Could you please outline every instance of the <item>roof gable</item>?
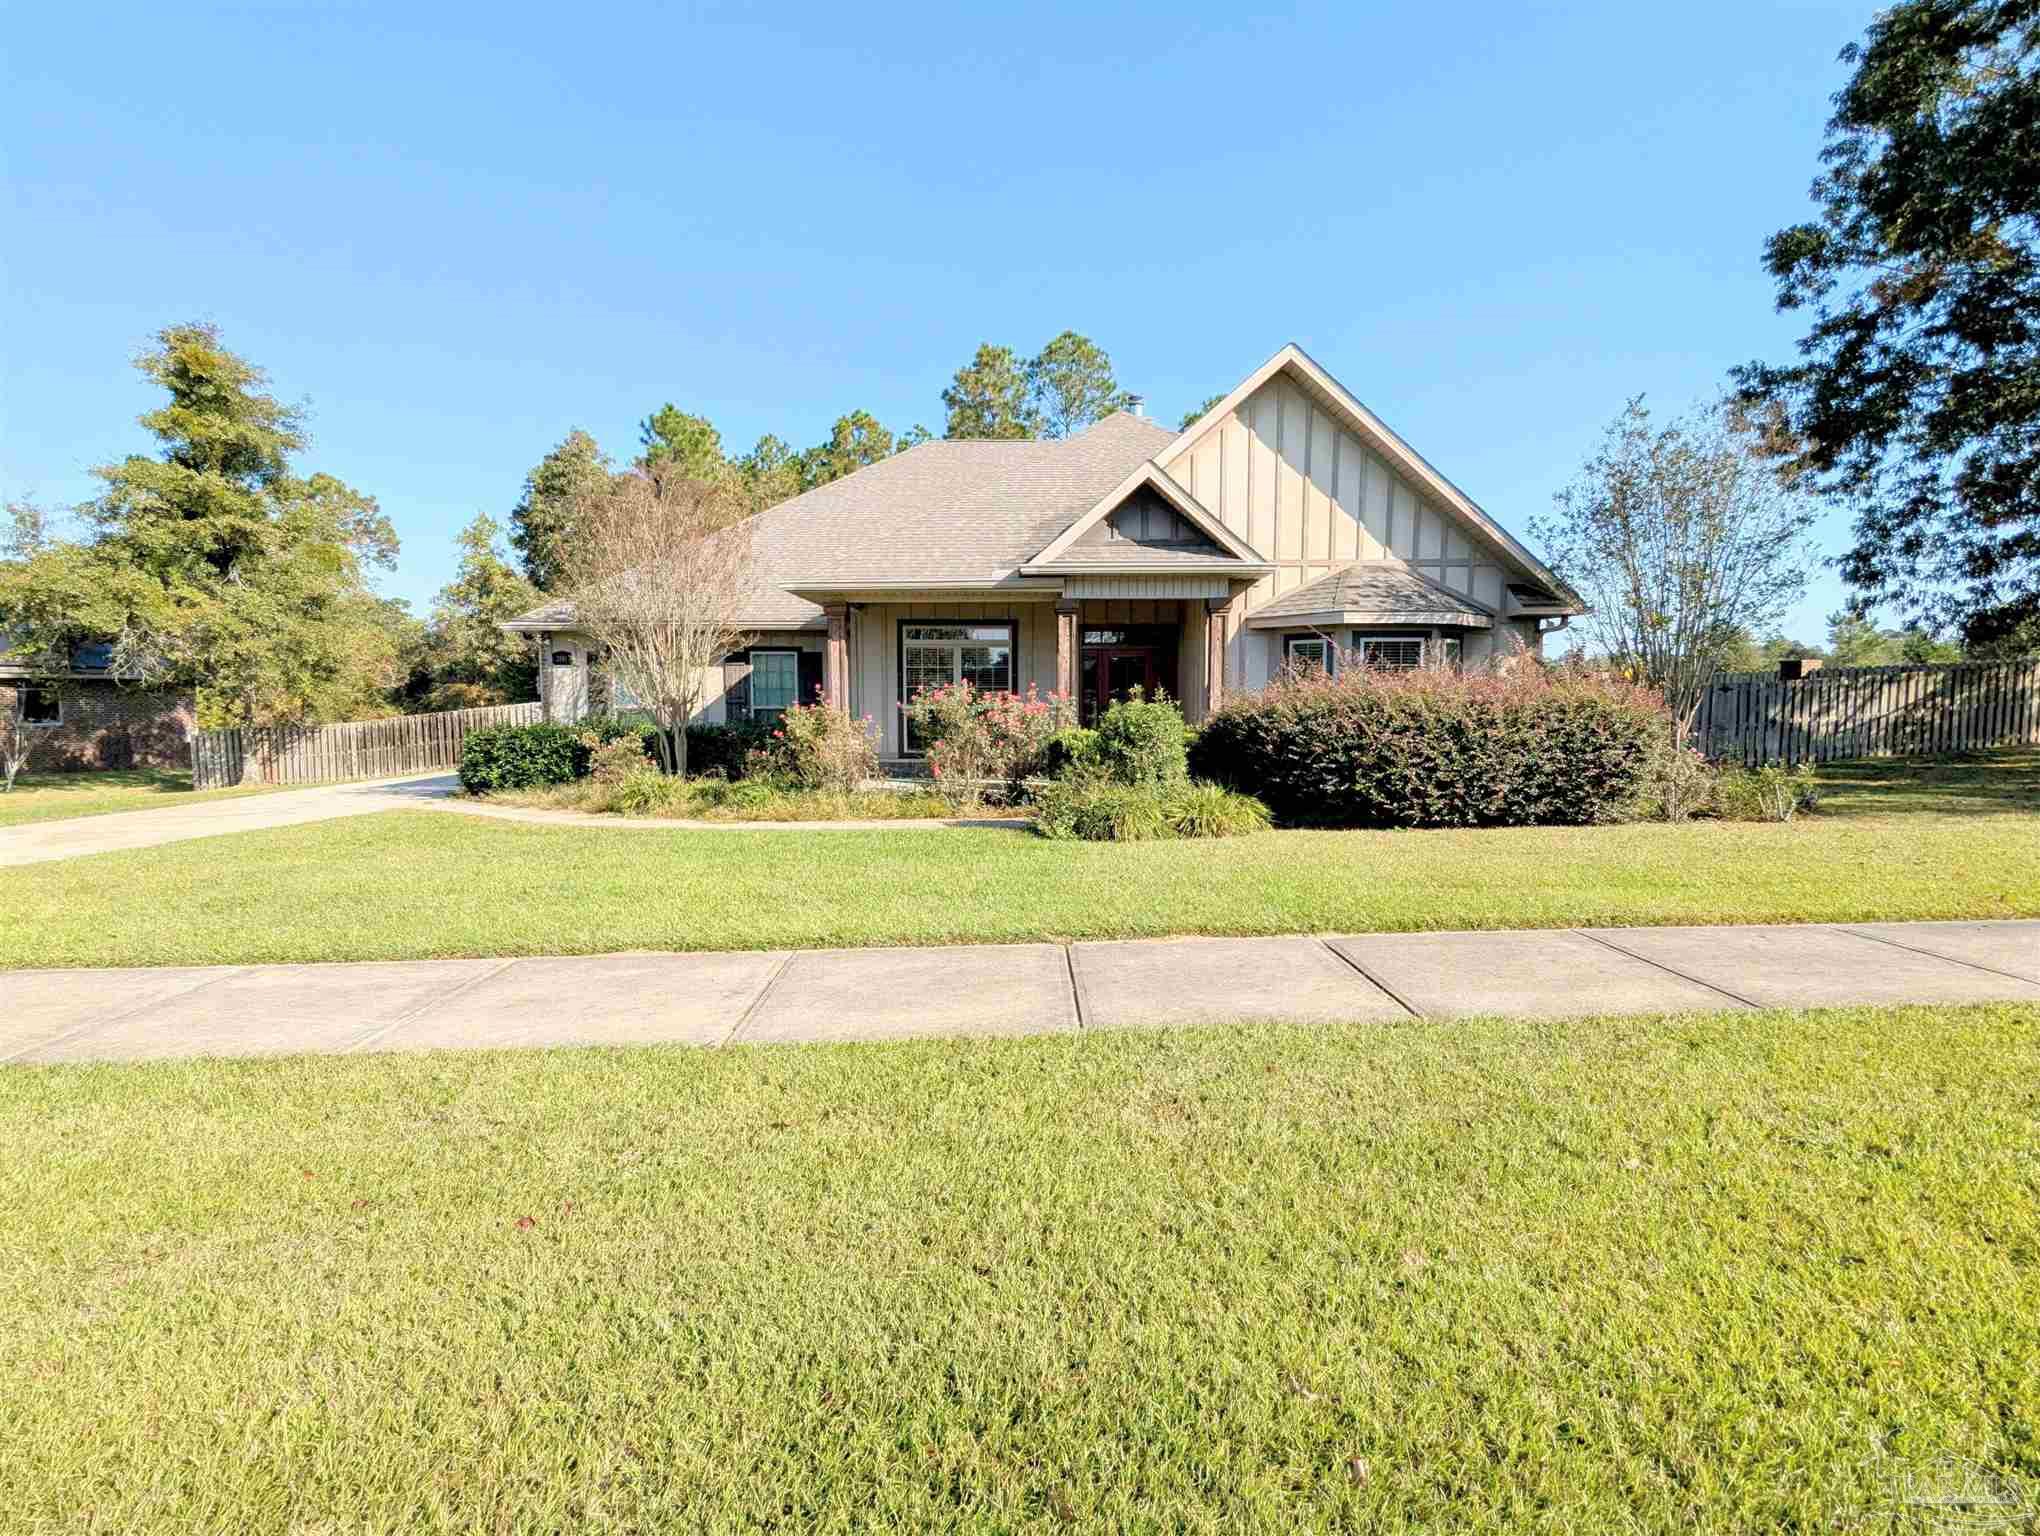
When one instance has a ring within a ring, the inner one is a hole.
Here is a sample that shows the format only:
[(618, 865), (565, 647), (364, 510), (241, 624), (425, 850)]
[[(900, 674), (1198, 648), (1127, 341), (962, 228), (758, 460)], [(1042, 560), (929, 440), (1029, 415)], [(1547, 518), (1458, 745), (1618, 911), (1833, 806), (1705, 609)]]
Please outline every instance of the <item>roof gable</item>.
[[(1126, 508), (1158, 504), (1175, 517), (1183, 538), (1151, 541), (1149, 547), (1172, 545), (1166, 552), (1199, 561), (1260, 569), (1267, 565), (1262, 556), (1222, 522), (1151, 459), (1138, 464), (1025, 563), (1022, 571), (1039, 574), (1097, 561), (1096, 549), (1115, 542), (1093, 538)], [(1129, 563), (1155, 563), (1140, 554), (1139, 543), (1124, 552)], [(1198, 542), (1209, 550), (1197, 552)]]
[(1454, 516), (1474, 537), (1524, 573), (1579, 606), (1577, 595), (1548, 567), (1340, 384), (1338, 380), (1294, 343), (1289, 342), (1155, 455), (1156, 462), (1169, 471), (1209, 432), (1219, 427), (1271, 379), (1281, 373), (1437, 505)]

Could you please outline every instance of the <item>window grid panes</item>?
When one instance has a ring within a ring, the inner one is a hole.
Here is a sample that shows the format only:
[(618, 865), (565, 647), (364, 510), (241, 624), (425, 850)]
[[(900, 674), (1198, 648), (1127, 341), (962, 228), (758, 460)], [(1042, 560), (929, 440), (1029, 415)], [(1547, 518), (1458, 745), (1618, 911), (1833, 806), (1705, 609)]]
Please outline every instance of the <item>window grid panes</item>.
[(752, 655), (752, 671), (750, 683), (750, 705), (753, 718), (775, 718), (796, 701), (798, 690), (798, 653), (791, 651), (773, 651), (753, 650)]
[(1313, 667), (1329, 674), (1336, 667), (1331, 646), (1324, 638), (1316, 636), (1295, 636), (1286, 640), (1286, 659), (1291, 666), (1309, 668)]
[[(909, 624), (901, 627), (903, 703), (925, 690), (967, 681), (983, 691), (1008, 691), (1014, 686), (1013, 659), (1014, 627), (1009, 623), (979, 624)], [(906, 751), (914, 753), (925, 751), (925, 744), (910, 721), (906, 728)]]
[(1424, 665), (1426, 640), (1418, 636), (1366, 635), (1356, 633), (1353, 637), (1353, 650), (1361, 663), (1372, 667), (1394, 670), (1413, 669)]

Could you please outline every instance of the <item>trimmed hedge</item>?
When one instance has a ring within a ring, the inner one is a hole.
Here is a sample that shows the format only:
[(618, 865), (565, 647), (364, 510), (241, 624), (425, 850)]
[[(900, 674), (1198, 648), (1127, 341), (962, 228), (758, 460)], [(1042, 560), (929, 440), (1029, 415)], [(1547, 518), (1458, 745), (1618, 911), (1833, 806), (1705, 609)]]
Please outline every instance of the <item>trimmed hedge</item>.
[(1462, 827), (1593, 824), (1622, 818), (1635, 802), (1667, 720), (1659, 695), (1621, 679), (1580, 669), (1520, 665), (1504, 676), (1425, 669), (1399, 674), (1357, 668), (1334, 679), (1317, 674), (1279, 679), (1262, 692), (1229, 702), (1207, 723), (1191, 752), (1193, 774), (1257, 796), (1286, 824), (1357, 827)]
[(556, 723), (484, 727), (469, 734), (463, 741), (458, 773), (463, 789), (476, 794), (497, 790), (533, 788), (569, 782), (586, 771), (587, 749), (578, 739), (574, 730)]
[(592, 752), (589, 737), (598, 745), (635, 737), (648, 760), (658, 761), (654, 727), (637, 721), (598, 719), (571, 726), (549, 723), (485, 727), (469, 734), (463, 742), (458, 772), (463, 788), (472, 793), (542, 787), (586, 777), (591, 769)]

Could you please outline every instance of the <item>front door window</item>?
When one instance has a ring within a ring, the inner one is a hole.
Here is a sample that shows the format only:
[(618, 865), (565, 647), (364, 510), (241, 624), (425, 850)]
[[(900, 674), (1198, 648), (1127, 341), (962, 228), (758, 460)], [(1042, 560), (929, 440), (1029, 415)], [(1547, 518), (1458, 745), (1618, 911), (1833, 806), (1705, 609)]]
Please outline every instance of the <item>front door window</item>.
[(1081, 723), (1088, 728), (1111, 702), (1125, 698), (1136, 688), (1151, 697), (1161, 686), (1159, 649), (1154, 647), (1131, 646), (1127, 647), (1086, 647), (1083, 654), (1081, 697), (1079, 701)]

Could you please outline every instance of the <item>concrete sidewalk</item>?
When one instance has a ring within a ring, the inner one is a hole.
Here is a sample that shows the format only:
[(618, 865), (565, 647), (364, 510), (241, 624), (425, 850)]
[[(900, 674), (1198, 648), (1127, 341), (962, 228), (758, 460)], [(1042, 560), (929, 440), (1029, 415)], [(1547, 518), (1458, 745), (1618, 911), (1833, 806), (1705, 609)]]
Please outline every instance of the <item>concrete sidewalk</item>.
[(1665, 928), (1217, 939), (760, 953), (656, 954), (344, 964), (0, 973), (0, 1063), (560, 1045), (787, 1043), (939, 1036), (999, 1036), (1226, 1021), (1376, 1022), (1454, 1014), (1570, 1015), (1919, 1002), (2040, 1001), (2040, 921), (1764, 927)]
[(412, 808), (441, 801), (458, 787), (453, 774), (439, 773), (328, 785), (257, 795), (0, 827), (0, 867), (16, 866), (268, 828), (283, 827), (395, 809)]

